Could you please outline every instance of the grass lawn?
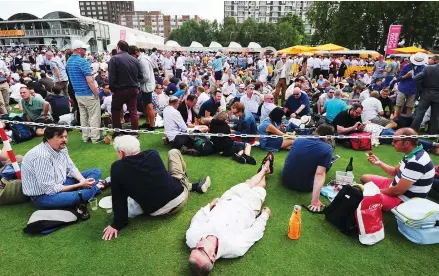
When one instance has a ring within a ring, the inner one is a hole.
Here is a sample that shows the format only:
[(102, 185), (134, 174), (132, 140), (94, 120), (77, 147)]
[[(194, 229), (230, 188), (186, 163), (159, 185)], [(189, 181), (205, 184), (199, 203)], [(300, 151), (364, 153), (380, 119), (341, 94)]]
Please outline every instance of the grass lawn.
[[(91, 219), (65, 228), (46, 236), (27, 236), (22, 231), (35, 208), (31, 203), (9, 206), (0, 206), (0, 275), (189, 275), (187, 261), (189, 251), (185, 244), (185, 233), (192, 217), (198, 210), (232, 186), (244, 181), (256, 173), (257, 166), (241, 165), (229, 159), (218, 156), (200, 157), (186, 157), (190, 179), (194, 181), (210, 174), (212, 185), (208, 193), (203, 195), (192, 193), (188, 203), (181, 212), (173, 216), (156, 218), (140, 217), (131, 220), (129, 226), (120, 232), (119, 238), (109, 242), (101, 241), (102, 231), (112, 220), (112, 214), (108, 214), (102, 209), (91, 213)], [(294, 204), (309, 204), (311, 195), (289, 191), (280, 184), (282, 166), (287, 152), (275, 153), (275, 173), (268, 177), (266, 205), (272, 209), (272, 216), (268, 222), (264, 237), (252, 247), (243, 258), (228, 260), (219, 260), (216, 264), (212, 275), (426, 275), (436, 275), (438, 267), (439, 245), (422, 246), (411, 243), (398, 232), (394, 216), (388, 213), (384, 215), (386, 237), (381, 243), (370, 247), (361, 245), (357, 237), (347, 237), (325, 221), (323, 216), (302, 211), (302, 233), (299, 240), (293, 241), (287, 238), (288, 223)], [(108, 176), (111, 163), (117, 158), (112, 146), (102, 144), (83, 144), (77, 131), (69, 135), (69, 154), (80, 170), (96, 167), (101, 168), (104, 177)], [(336, 170), (344, 170), (350, 157), (354, 157), (354, 175), (358, 182), (361, 174), (370, 173), (383, 174), (379, 168), (369, 165), (363, 152), (337, 148), (335, 152), (341, 156), (329, 173), (327, 181), (334, 177)], [(157, 149), (166, 163), (168, 148), (161, 143), (161, 135), (141, 135), (141, 149)], [(398, 163), (402, 155), (389, 146), (380, 146), (373, 151), (384, 161), (393, 164)], [(31, 141), (13, 146), (16, 154), (24, 154), (42, 140), (36, 138)], [(253, 149), (253, 154), (259, 163), (267, 153), (259, 149)], [(439, 162), (439, 157), (433, 156), (435, 163)], [(111, 191), (106, 191), (102, 196), (110, 195)]]

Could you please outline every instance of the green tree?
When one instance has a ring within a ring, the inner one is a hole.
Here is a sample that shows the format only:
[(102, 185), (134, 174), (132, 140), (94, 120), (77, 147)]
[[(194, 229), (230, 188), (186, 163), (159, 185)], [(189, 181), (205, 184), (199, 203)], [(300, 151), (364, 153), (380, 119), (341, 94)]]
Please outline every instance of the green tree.
[(418, 44), (426, 48), (431, 47), (434, 41), (434, 36), (439, 30), (439, 22), (431, 19), (439, 17), (439, 2), (433, 2), (421, 1), (417, 2), (367, 1), (357, 1), (323, 2), (315, 1), (313, 5), (308, 12), (308, 18), (315, 31), (311, 38), (311, 42), (314, 44), (335, 43), (353, 49), (359, 49), (364, 48), (383, 52), (386, 44), (388, 32), (390, 25), (401, 24), (402, 28), (400, 39), (404, 41), (406, 46)]

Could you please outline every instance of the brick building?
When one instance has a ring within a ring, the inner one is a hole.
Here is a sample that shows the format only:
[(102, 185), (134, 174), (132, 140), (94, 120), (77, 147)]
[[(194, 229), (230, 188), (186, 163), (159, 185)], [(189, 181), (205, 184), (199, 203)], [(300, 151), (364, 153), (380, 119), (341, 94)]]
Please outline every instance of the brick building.
[(125, 13), (134, 11), (134, 1), (79, 1), (80, 14), (83, 16), (105, 21), (112, 23), (117, 23), (117, 15)]

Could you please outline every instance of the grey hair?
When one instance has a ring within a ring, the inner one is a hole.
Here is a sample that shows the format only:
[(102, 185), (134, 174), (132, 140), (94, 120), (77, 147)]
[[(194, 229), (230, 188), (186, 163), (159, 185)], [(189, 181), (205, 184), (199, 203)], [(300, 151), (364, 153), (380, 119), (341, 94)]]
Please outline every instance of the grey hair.
[(334, 92), (334, 96), (337, 97), (341, 97), (342, 93), (343, 92), (339, 89), (338, 89)]
[(131, 155), (140, 152), (140, 143), (138, 139), (131, 135), (123, 135), (115, 138), (113, 145), (116, 151), (120, 152), (124, 152), (127, 155)]

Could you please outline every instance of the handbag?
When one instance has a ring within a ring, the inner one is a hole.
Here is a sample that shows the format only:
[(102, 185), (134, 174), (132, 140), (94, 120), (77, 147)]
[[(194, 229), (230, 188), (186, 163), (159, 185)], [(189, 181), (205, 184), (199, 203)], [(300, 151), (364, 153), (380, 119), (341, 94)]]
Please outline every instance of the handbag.
[(356, 132), (358, 133), (353, 133), (348, 136), (353, 137), (359, 137), (361, 136), (363, 138), (350, 138), (352, 149), (357, 150), (371, 150), (372, 148), (371, 137), (371, 133), (369, 132)]

